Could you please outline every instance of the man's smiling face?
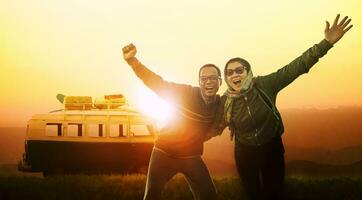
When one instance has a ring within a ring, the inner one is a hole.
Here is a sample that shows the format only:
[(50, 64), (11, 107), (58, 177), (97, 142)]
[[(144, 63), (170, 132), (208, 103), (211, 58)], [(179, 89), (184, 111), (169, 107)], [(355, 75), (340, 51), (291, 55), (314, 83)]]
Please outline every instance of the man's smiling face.
[(211, 99), (215, 97), (220, 85), (220, 77), (215, 67), (204, 67), (200, 72), (199, 83), (202, 94), (205, 97), (203, 98)]

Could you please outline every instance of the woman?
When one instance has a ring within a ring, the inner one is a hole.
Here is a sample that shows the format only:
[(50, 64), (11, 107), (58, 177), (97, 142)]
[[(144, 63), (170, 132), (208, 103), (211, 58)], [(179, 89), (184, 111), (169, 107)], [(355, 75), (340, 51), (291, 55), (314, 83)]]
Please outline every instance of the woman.
[(239, 175), (245, 190), (250, 199), (282, 199), (283, 191), (283, 185), (285, 173), (284, 154), (284, 149), (281, 136), (284, 131), (283, 123), (280, 115), (275, 105), (276, 99), (278, 92), (295, 80), (300, 75), (308, 72), (311, 67), (345, 34), (352, 26), (347, 26), (350, 21), (347, 16), (338, 24), (339, 15), (338, 14), (331, 29), (327, 21), (325, 32), (325, 38), (319, 43), (310, 48), (299, 57), (287, 65), (275, 72), (265, 76), (254, 77), (249, 63), (245, 60), (241, 58), (234, 58), (228, 61), (225, 66), (224, 73), (225, 78), (228, 88), (224, 97), (225, 102), (224, 107), (224, 121), (229, 128), (231, 132), (232, 137), (235, 136), (235, 159)]

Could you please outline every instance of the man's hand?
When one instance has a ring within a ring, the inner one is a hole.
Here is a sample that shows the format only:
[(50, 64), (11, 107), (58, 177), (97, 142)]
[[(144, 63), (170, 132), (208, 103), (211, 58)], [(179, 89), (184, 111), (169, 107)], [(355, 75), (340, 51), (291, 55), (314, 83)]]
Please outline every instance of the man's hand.
[(330, 25), (328, 21), (326, 21), (326, 25), (324, 33), (325, 33), (325, 38), (329, 43), (333, 45), (334, 44), (341, 39), (346, 32), (350, 29), (351, 29), (353, 25), (348, 26), (348, 25), (351, 21), (351, 19), (348, 19), (348, 16), (345, 17), (338, 23), (340, 15), (338, 14), (335, 19), (333, 24), (331, 28)]
[(122, 48), (123, 56), (123, 58), (127, 61), (131, 59), (132, 58), (134, 58), (137, 52), (137, 50), (135, 46), (132, 43)]

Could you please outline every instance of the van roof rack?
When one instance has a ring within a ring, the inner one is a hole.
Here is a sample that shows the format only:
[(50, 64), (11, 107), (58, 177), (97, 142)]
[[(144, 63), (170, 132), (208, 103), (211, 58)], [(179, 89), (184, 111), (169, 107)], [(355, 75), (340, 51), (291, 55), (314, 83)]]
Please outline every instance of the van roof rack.
[[(93, 110), (97, 109), (102, 110), (115, 110), (130, 111), (133, 109), (127, 108), (127, 109), (123, 106), (125, 106), (129, 107), (124, 96), (125, 95), (119, 94), (105, 95), (103, 99), (97, 100), (97, 99), (93, 102), (91, 96), (66, 96), (62, 94), (57, 94), (56, 98), (63, 104), (63, 110)], [(52, 112), (61, 111), (59, 110), (54, 110), (56, 111), (52, 111)]]

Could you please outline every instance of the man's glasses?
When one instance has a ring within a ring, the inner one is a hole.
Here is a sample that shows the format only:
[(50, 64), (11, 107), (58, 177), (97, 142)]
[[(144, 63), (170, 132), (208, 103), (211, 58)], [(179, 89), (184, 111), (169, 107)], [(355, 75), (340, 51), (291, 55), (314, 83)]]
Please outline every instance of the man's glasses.
[(200, 82), (205, 83), (209, 80), (212, 82), (214, 82), (218, 81), (220, 77), (218, 76), (200, 76), (199, 78)]
[(241, 67), (238, 67), (234, 69), (227, 69), (226, 73), (228, 77), (229, 76), (231, 76), (235, 73), (234, 72), (237, 74), (242, 74), (244, 72), (245, 68), (243, 66), (239, 66)]

